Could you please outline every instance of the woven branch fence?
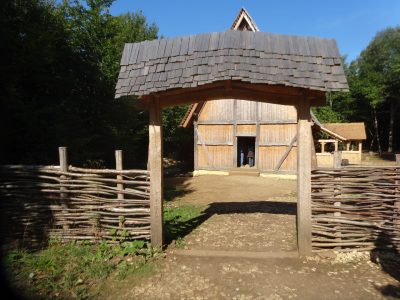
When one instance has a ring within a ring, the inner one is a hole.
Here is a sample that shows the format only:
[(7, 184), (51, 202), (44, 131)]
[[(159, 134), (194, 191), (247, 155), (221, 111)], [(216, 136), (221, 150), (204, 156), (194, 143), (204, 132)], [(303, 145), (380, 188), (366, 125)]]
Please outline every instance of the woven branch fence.
[(66, 171), (61, 171), (62, 167), (58, 166), (31, 166), (19, 165), (17, 166), (0, 166), (0, 187), (2, 222), (2, 234), (6, 241), (22, 242), (27, 245), (33, 245), (46, 241), (49, 237), (54, 236), (63, 241), (72, 240), (85, 240), (96, 241), (105, 239), (115, 243), (121, 240), (150, 239), (150, 204), (149, 195), (150, 183), (149, 172), (145, 170), (126, 170), (92, 169), (80, 168), (69, 166)]
[(400, 250), (400, 166), (396, 167), (350, 167), (334, 169), (321, 169), (312, 171), (312, 244), (314, 252), (332, 248), (344, 251), (353, 250), (394, 249)]

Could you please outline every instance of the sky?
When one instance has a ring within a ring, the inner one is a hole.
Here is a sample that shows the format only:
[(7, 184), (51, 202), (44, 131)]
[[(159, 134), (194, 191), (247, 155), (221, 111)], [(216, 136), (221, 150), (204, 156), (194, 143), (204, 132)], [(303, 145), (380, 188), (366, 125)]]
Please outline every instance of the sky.
[(129, 12), (141, 11), (146, 16), (149, 23), (155, 23), (159, 28), (159, 34), (167, 38), (209, 32), (223, 31), (229, 29), (236, 17), (241, 7), (245, 7), (261, 31), (282, 34), (323, 37), (336, 39), (341, 55), (347, 55), (349, 62), (356, 58), (374, 37), (377, 32), (386, 28), (400, 25), (400, 0), (337, 0), (333, 1), (325, 0), (289, 0), (271, 1), (207, 0), (187, 1), (161, 0), (154, 1), (148, 0), (116, 0), (111, 7), (110, 12), (114, 15)]

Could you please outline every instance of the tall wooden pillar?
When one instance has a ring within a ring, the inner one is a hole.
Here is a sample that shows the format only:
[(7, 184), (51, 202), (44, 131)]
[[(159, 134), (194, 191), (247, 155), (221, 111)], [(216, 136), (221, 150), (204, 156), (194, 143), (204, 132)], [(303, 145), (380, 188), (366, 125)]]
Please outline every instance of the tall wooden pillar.
[(153, 247), (162, 247), (163, 245), (163, 188), (163, 172), (162, 157), (163, 153), (162, 138), (162, 110), (160, 106), (160, 101), (158, 98), (154, 98), (149, 108), (149, 142), (148, 165), (150, 173), (150, 209), (151, 231), (151, 243)]
[(312, 157), (311, 152), (312, 147), (311, 143), (312, 141), (310, 107), (310, 103), (309, 99), (302, 99), (297, 106), (298, 117), (297, 166), (297, 189), (298, 193), (297, 206), (297, 234), (298, 246), (300, 255), (310, 255), (312, 251), (311, 240), (311, 163)]

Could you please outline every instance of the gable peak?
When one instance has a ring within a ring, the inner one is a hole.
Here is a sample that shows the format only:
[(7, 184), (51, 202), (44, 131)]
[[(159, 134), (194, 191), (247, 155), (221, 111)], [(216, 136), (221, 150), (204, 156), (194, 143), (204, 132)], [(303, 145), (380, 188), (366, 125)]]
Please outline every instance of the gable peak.
[(236, 18), (231, 27), (232, 30), (243, 31), (254, 31), (252, 32), (260, 31), (256, 24), (248, 12), (244, 7), (242, 7), (239, 12)]

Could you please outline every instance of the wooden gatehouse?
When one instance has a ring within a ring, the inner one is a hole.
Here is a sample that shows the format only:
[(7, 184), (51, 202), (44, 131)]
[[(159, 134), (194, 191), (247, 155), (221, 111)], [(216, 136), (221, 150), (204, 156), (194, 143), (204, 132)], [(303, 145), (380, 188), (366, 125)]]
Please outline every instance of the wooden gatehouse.
[[(161, 113), (163, 108), (184, 104), (195, 104), (200, 102), (221, 101), (236, 99), (275, 104), (282, 106), (287, 105), (296, 110), (296, 123), (290, 125), (296, 129), (297, 175), (298, 198), (297, 205), (297, 229), (299, 253), (303, 254), (311, 254), (311, 174), (312, 140), (310, 107), (325, 104), (325, 91), (347, 91), (348, 87), (342, 65), (342, 61), (334, 39), (280, 35), (255, 31), (241, 31), (229, 30), (224, 32), (217, 32), (165, 39), (126, 44), (123, 51), (119, 76), (116, 88), (116, 98), (127, 96), (135, 96), (141, 104), (149, 109), (149, 156), (151, 241), (154, 246), (163, 246), (163, 170), (162, 159), (162, 120)], [(260, 105), (250, 104), (249, 107), (255, 106), (254, 112)], [(261, 124), (242, 124), (255, 125), (261, 130)], [(229, 159), (233, 164), (234, 158), (233, 154)], [(258, 109), (259, 113), (265, 109)]]

